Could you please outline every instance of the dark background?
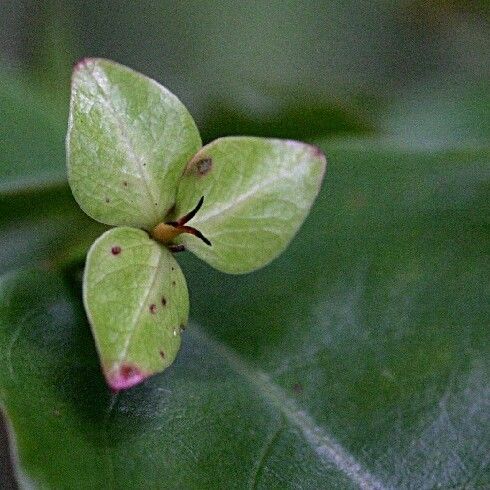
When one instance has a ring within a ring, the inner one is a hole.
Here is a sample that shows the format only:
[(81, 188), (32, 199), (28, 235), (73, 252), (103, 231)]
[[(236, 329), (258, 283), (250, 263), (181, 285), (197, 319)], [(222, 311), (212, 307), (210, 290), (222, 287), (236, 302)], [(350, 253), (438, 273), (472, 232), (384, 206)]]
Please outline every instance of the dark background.
[(490, 64), (488, 3), (484, 1), (435, 0), (415, 1), (365, 1), (361, 0), (311, 1), (278, 0), (274, 1), (150, 1), (132, 2), (3, 0), (0, 4), (0, 62), (3, 70), (22, 78), (51, 101), (62, 113), (66, 113), (71, 67), (77, 59), (87, 56), (103, 56), (118, 61), (157, 79), (180, 97), (195, 117), (205, 140), (231, 133), (248, 133), (307, 138), (329, 134), (369, 132), (391, 138), (408, 145), (440, 146), (481, 141), (490, 130), (488, 119), (483, 116), (490, 105), (487, 82)]

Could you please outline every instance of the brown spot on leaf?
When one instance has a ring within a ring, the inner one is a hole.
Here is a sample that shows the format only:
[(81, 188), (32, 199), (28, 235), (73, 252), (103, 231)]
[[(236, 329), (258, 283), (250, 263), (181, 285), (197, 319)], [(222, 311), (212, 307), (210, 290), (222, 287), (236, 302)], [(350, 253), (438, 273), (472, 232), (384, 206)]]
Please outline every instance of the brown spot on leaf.
[(172, 286), (176, 286), (176, 281), (172, 281)]
[(128, 186), (128, 182), (127, 181), (123, 181), (123, 184), (126, 188)]
[(157, 308), (156, 304), (152, 304), (149, 306), (149, 310), (151, 314), (155, 314), (157, 310)]
[(110, 200), (107, 196), (105, 199), (106, 204), (107, 203), (111, 202), (110, 201)]
[(167, 302), (166, 298), (162, 296), (161, 301), (162, 305), (165, 306), (166, 306)]
[(297, 395), (299, 395), (303, 393), (303, 386), (299, 383), (295, 383), (293, 386), (293, 392)]
[(169, 245), (166, 247), (173, 253), (177, 253), (184, 252), (185, 250), (185, 246), (182, 244), (177, 245), (173, 244)]
[(122, 378), (127, 379), (134, 375), (135, 373), (139, 371), (138, 368), (135, 367), (127, 364), (123, 364), (121, 367), (119, 372)]
[(209, 157), (202, 157), (194, 163), (193, 167), (195, 171), (199, 176), (203, 176), (210, 172), (212, 168), (212, 159)]
[(160, 350), (159, 353), (162, 359), (165, 357), (164, 351), (162, 350)]
[(111, 251), (113, 255), (117, 255), (121, 253), (122, 250), (120, 246), (113, 246), (111, 249)]

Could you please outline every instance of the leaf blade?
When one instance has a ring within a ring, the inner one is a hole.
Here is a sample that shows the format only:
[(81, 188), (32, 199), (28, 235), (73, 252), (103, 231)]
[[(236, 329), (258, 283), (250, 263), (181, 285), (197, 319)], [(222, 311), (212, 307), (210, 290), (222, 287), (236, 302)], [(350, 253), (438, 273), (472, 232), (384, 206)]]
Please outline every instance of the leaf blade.
[(266, 488), (359, 488), (357, 483), (328, 458), (336, 455), (331, 444), (310, 445), (298, 425), (291, 424), (273, 401), (277, 389), (296, 415), (310, 417), (309, 429), (319, 428), (375, 480), (388, 488), (488, 487), (490, 442), (487, 404), (489, 381), (487, 314), (484, 310), (488, 264), (485, 255), (489, 151), (423, 152), (383, 146), (365, 140), (353, 143), (326, 142), (332, 165), (329, 184), (316, 203), (302, 233), (281, 258), (254, 275), (238, 277), (218, 273), (190, 254), (181, 254), (193, 296), (193, 320), (185, 333), (182, 348), (172, 367), (138, 386), (112, 397), (102, 378), (81, 303), (56, 274), (39, 273), (14, 277), (8, 286), (0, 280), (0, 398), (10, 420), (19, 456), (17, 468), (44, 487), (74, 487), (82, 481), (93, 487), (109, 485), (119, 488), (232, 488), (236, 486)]
[[(114, 394), (109, 391), (102, 379), (81, 306), (66, 289), (59, 275), (31, 271), (0, 279), (0, 295), (16, 308), (17, 314), (32, 306), (41, 314), (15, 321), (16, 313), (0, 305), (0, 359), (11, 353), (6, 362), (7, 369), (0, 371), (0, 403), (4, 405), (12, 428), (11, 439), (17, 448), (15, 463), (20, 474), (26, 475), (33, 483), (49, 488), (58, 487), (61, 483), (71, 488), (81, 481), (93, 487), (108, 485), (119, 488), (135, 488), (160, 487), (164, 481), (171, 488), (231, 487), (240, 482), (261, 484), (264, 480), (276, 484), (286, 481), (293, 487), (301, 483), (316, 487), (326, 484), (354, 487), (350, 479), (326, 457), (318, 458), (313, 445), (298, 431), (298, 427), (282, 420), (269, 405), (274, 396), (269, 393), (270, 383), (258, 388), (255, 379), (260, 373), (247, 366), (225, 347), (219, 346), (197, 325), (191, 323), (182, 354), (169, 372), (153, 377), (135, 388)], [(289, 459), (292, 452), (301, 456), (301, 468), (291, 465), (283, 470), (280, 479), (261, 468), (263, 453), (271, 444)], [(23, 432), (43, 441), (44, 450), (39, 455), (38, 446), (26, 443)], [(275, 433), (288, 437), (288, 444), (274, 444)], [(31, 380), (25, 390), (20, 389), (26, 379)], [(42, 291), (33, 300), (32, 289)], [(17, 328), (21, 328), (25, 335), (17, 336)], [(35, 353), (33, 365), (26, 362)], [(227, 458), (222, 458), (223, 450), (227, 450)]]
[(31, 84), (20, 74), (7, 68), (0, 63), (0, 112), (1, 116), (0, 133), (0, 196), (7, 196), (32, 189), (42, 189), (47, 187), (58, 186), (66, 181), (66, 173), (62, 146), (66, 128), (63, 120), (65, 116), (64, 100), (57, 101), (49, 100), (37, 85)]
[(64, 185), (54, 188), (36, 192), (13, 193), (8, 196), (0, 195), (0, 273), (27, 266), (31, 267), (35, 264), (42, 264), (46, 267), (53, 267), (84, 259), (87, 251), (95, 239), (105, 230), (104, 226), (96, 222), (83, 213), (74, 201), (68, 185)]
[(156, 372), (161, 372), (173, 362), (180, 347), (180, 334), (188, 320), (189, 304), (187, 288), (182, 271), (168, 250), (149, 238), (145, 231), (122, 227), (108, 230), (92, 246), (87, 256), (84, 278), (84, 303), (98, 349), (103, 371), (110, 386), (116, 390), (132, 387)]
[(119, 226), (134, 226), (150, 229), (163, 219), (174, 202), (177, 181), (187, 161), (202, 146), (199, 133), (191, 116), (181, 102), (165, 88), (154, 81), (122, 65), (104, 59), (84, 59), (75, 67), (72, 82), (72, 92), (67, 139), (67, 161), (69, 182), (76, 200), (87, 214), (102, 223)]
[(216, 140), (199, 151), (189, 163), (179, 184), (175, 213), (176, 218), (185, 214), (195, 206), (201, 196), (205, 197), (203, 209), (192, 219), (191, 225), (203, 233), (212, 243), (211, 248), (191, 236), (183, 235), (177, 240), (199, 257), (219, 270), (230, 273), (246, 273), (264, 266), (284, 250), (305, 219), (321, 185), (326, 163), (323, 153), (315, 147), (295, 141), (246, 137), (227, 137)]

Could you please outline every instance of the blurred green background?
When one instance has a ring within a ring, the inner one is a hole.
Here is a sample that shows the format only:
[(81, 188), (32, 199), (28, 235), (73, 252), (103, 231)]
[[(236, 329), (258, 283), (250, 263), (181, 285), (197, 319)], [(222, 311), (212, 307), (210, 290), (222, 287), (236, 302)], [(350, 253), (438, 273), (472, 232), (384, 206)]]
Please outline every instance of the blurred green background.
[[(345, 0), (323, 1), (272, 0), (268, 1), (147, 1), (133, 2), (1, 0), (0, 5), (0, 194), (0, 224), (15, 221), (16, 212), (35, 212), (25, 204), (13, 210), (9, 192), (64, 180), (64, 137), (68, 109), (69, 83), (72, 65), (81, 57), (100, 56), (119, 61), (160, 81), (182, 100), (196, 120), (205, 142), (228, 134), (254, 134), (312, 140), (325, 137), (351, 139), (361, 136), (398, 147), (431, 150), (488, 146), (490, 131), (489, 108), (490, 37), (489, 2), (454, 0), (384, 1)], [(5, 230), (0, 238), (0, 258), (2, 271), (18, 265), (20, 254), (11, 252), (12, 238)], [(0, 487), (7, 488), (9, 483), (0, 480)], [(59, 226), (50, 237), (59, 236)], [(4, 448), (4, 438), (0, 436), (0, 448)]]
[[(436, 147), (459, 144), (481, 144), (490, 131), (489, 117), (484, 117), (490, 103), (487, 84), (490, 65), (489, 3), (485, 1), (438, 0), (414, 1), (302, 1), (292, 0), (260, 1), (148, 1), (132, 2), (3, 0), (0, 4), (0, 50), (2, 99), (32, 97), (33, 91), (41, 95), (47, 111), (46, 122), (60, 114), (66, 119), (71, 67), (77, 59), (87, 56), (101, 56), (116, 60), (157, 79), (179, 96), (195, 117), (206, 141), (225, 134), (248, 133), (311, 139), (318, 136), (363, 133), (377, 134), (403, 145)], [(7, 165), (6, 148), (20, 161), (27, 135), (2, 126), (2, 140), (5, 135), (18, 139), (2, 143), (2, 165)], [(29, 140), (46, 137), (46, 128), (33, 128)], [(8, 101), (2, 100), (2, 113), (8, 110)]]

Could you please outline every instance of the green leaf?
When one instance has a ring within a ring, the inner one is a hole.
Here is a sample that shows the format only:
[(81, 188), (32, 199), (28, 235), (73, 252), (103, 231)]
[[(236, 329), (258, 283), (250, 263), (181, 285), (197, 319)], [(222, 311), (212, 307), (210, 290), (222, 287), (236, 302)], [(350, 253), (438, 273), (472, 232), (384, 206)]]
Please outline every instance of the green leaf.
[(172, 363), (180, 347), (180, 334), (188, 320), (189, 300), (185, 279), (179, 266), (168, 249), (149, 238), (146, 232), (132, 228), (115, 228), (106, 232), (94, 243), (87, 256), (84, 278), (84, 303), (96, 342), (103, 370), (109, 385), (116, 390), (129, 388), (156, 372), (162, 371)]
[(190, 255), (183, 254), (193, 301), (193, 320), (184, 334), (181, 352), (170, 369), (112, 397), (101, 375), (92, 339), (77, 289), (74, 294), (57, 275), (29, 272), (4, 278), (0, 287), (0, 399), (10, 423), (16, 469), (25, 482), (48, 488), (308, 488), (489, 488), (490, 426), (487, 405), (490, 375), (488, 316), (486, 312), (488, 265), (484, 252), (488, 249), (488, 151), (423, 152), (398, 150), (363, 140), (354, 144), (328, 143), (329, 178), (299, 236), (276, 262), (252, 275), (238, 277), (218, 273)]
[[(55, 274), (26, 273), (2, 278), (0, 287), (0, 356), (5, 368), (0, 371), (0, 401), (9, 420), (11, 435), (16, 447), (15, 462), (22, 484), (44, 488), (74, 488), (83, 483), (83, 488), (241, 488), (252, 485), (294, 487), (301, 483), (312, 488), (342, 484), (349, 486), (351, 479), (334, 465), (327, 451), (333, 449), (335, 455), (349, 459), (305, 413), (299, 413), (299, 406), (264, 374), (248, 365), (227, 348), (213, 341), (197, 325), (190, 325), (183, 351), (172, 368), (160, 376), (155, 376), (133, 389), (111, 394), (102, 379), (81, 307)], [(268, 468), (267, 461), (272, 456), (277, 467)], [(33, 296), (32, 289), (41, 293)]]
[(0, 65), (0, 194), (10, 194), (26, 188), (39, 188), (66, 181), (66, 174), (63, 149), (64, 132), (66, 127), (64, 121), (65, 116), (63, 111), (34, 86), (30, 84), (19, 74)]
[(45, 267), (50, 268), (75, 261), (84, 259), (87, 251), (95, 239), (105, 230), (104, 226), (96, 222), (83, 213), (74, 200), (68, 185), (51, 187), (38, 191), (27, 190), (20, 192), (0, 194), (0, 273), (20, 267), (31, 267), (35, 264), (41, 264)]
[(199, 134), (192, 118), (180, 101), (166, 89), (154, 81), (119, 64), (101, 59), (84, 59), (76, 66), (73, 73), (71, 102), (67, 144), (67, 160), (70, 185), (76, 200), (87, 214), (100, 222), (111, 225), (126, 225), (149, 229), (161, 222), (175, 201), (176, 184), (187, 162), (201, 146)]
[(83, 257), (92, 242), (105, 228), (86, 216), (75, 202), (66, 182), (66, 170), (63, 143), (66, 127), (64, 110), (59, 110), (59, 105), (40, 91), (38, 86), (28, 83), (26, 77), (12, 70), (0, 67), (0, 273), (19, 267), (40, 263), (49, 268), (56, 263), (68, 261), (75, 257)]
[(221, 271), (238, 274), (258, 269), (272, 260), (284, 250), (303, 222), (319, 190), (325, 168), (325, 157), (317, 147), (290, 140), (265, 139), (250, 137), (229, 137), (216, 140), (200, 150), (189, 163), (179, 184), (175, 213), (176, 217), (182, 216), (193, 209), (201, 196), (205, 197), (203, 208), (194, 217), (191, 224), (205, 235), (212, 243), (211, 247), (192, 235), (183, 235), (177, 240), (202, 259)]

